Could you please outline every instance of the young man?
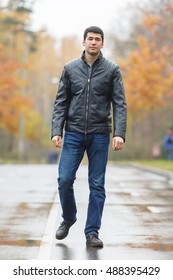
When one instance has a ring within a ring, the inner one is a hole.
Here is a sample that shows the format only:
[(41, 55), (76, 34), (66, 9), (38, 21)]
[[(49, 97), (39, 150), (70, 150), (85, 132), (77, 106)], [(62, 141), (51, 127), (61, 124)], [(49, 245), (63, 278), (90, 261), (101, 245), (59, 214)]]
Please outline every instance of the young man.
[[(105, 176), (108, 154), (108, 148), (110, 140), (110, 134), (112, 131), (112, 125), (111, 104), (113, 109), (113, 130), (112, 149), (115, 151), (121, 150), (125, 141), (126, 123), (126, 103), (121, 74), (118, 66), (104, 58), (101, 51), (104, 43), (104, 35), (102, 30), (96, 26), (92, 26), (87, 28), (84, 32), (83, 44), (84, 50), (81, 58), (72, 61), (66, 64), (61, 77), (57, 94), (55, 101), (52, 122), (52, 140), (55, 146), (62, 149), (59, 164), (58, 187), (63, 220), (56, 232), (56, 238), (60, 240), (64, 238), (68, 235), (69, 229), (76, 221), (76, 215), (77, 211), (74, 193), (73, 184), (76, 177), (76, 172), (86, 151), (88, 158), (88, 173), (89, 189), (90, 193), (89, 197), (87, 217), (85, 227), (86, 245), (94, 247), (103, 247), (103, 243), (98, 236), (101, 225), (102, 214), (105, 201)], [(63, 129), (65, 129), (65, 134), (63, 140)]]

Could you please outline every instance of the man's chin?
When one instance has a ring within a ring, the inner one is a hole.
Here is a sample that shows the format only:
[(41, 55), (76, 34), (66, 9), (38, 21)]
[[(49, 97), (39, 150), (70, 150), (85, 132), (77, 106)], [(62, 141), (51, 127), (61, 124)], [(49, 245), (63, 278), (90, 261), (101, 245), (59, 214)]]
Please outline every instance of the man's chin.
[(92, 50), (88, 52), (91, 56), (95, 56), (99, 54), (100, 53), (96, 50)]

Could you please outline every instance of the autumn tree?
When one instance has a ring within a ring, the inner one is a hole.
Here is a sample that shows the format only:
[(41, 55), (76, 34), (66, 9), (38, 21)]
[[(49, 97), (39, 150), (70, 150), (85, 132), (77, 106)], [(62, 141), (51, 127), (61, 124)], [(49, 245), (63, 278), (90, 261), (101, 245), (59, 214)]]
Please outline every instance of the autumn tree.
[[(168, 127), (173, 126), (173, 113), (172, 109), (173, 103), (173, 86), (173, 63), (172, 59), (173, 55), (173, 36), (172, 30), (173, 6), (172, 1), (164, 1), (160, 0), (152, 2), (151, 6), (147, 6), (139, 12), (142, 17), (135, 17), (134, 11), (134, 19), (138, 18), (138, 23), (136, 20), (131, 30), (130, 36), (124, 40), (120, 40), (116, 37), (115, 42), (121, 41), (118, 45), (122, 47), (117, 50), (119, 55), (118, 59), (123, 73), (127, 99), (128, 109), (128, 130), (127, 139), (128, 150), (124, 149), (127, 156), (136, 157), (151, 157), (152, 146), (156, 141), (161, 145), (162, 137)], [(114, 49), (114, 54), (116, 53)]]
[[(2, 124), (0, 129), (1, 141), (4, 137), (4, 144), (10, 140), (14, 139), (10, 152), (12, 155), (12, 150), (16, 151), (16, 141), (18, 136), (18, 147), (22, 147), (22, 153), (27, 149), (28, 145), (31, 149), (30, 156), (34, 147), (31, 142), (35, 143), (35, 148), (42, 146), (46, 147), (50, 138), (50, 105), (47, 104), (52, 86), (51, 80), (56, 72), (56, 61), (55, 42), (43, 32), (33, 32), (29, 27), (31, 10), (31, 1), (19, 1), (9, 1), (7, 8), (2, 10), (0, 14), (0, 39), (1, 45), (0, 70), (3, 74), (0, 79), (0, 84), (3, 85), (1, 92), (0, 102), (3, 103), (3, 109), (1, 112)], [(4, 133), (6, 129), (10, 132), (10, 137), (5, 138)], [(43, 61), (46, 63), (39, 63)]]
[[(15, 120), (16, 116), (16, 111), (19, 110), (20, 106), (20, 99), (16, 93), (17, 87), (16, 80), (15, 82), (14, 74), (19, 67), (17, 63), (13, 61), (8, 60), (8, 58), (4, 57), (3, 50), (4, 50), (3, 45), (0, 45), (0, 127), (4, 129), (8, 129), (15, 133), (17, 129)], [(17, 104), (19, 105), (18, 110), (17, 108)]]
[(172, 9), (170, 5), (166, 4), (161, 15), (149, 13), (144, 16), (141, 25), (141, 30), (144, 29), (143, 35), (137, 35), (136, 40), (137, 46), (135, 50), (131, 52), (127, 60), (123, 65), (125, 72), (126, 86), (130, 112), (138, 111), (140, 115), (152, 113), (153, 110), (160, 109), (161, 106), (167, 106), (172, 99), (173, 95), (172, 89), (173, 79), (173, 68), (172, 64), (173, 50), (172, 21)]
[(18, 61), (14, 55), (11, 55), (8, 38), (9, 36), (5, 33), (2, 32), (5, 30), (6, 24), (7, 14), (1, 12), (0, 17), (1, 24), (0, 41), (0, 113), (1, 129), (9, 130), (12, 134), (17, 135), (18, 133), (18, 124), (19, 114), (26, 111), (26, 108), (30, 109), (31, 105), (29, 98), (20, 95), (19, 89), (20, 89), (19, 83), (19, 79), (17, 79), (17, 74), (21, 69), (23, 67), (21, 62)]
[(129, 111), (132, 113), (137, 113), (141, 117), (145, 116), (153, 112), (154, 109), (167, 105), (168, 99), (169, 98), (172, 84), (171, 82), (172, 78), (172, 74), (170, 74), (169, 67), (166, 60), (165, 55), (165, 50), (157, 48), (154, 42), (149, 41), (143, 36), (138, 36), (137, 40), (138, 44), (138, 49), (132, 52), (123, 66), (125, 70), (124, 73), (127, 95), (127, 99), (129, 107)]

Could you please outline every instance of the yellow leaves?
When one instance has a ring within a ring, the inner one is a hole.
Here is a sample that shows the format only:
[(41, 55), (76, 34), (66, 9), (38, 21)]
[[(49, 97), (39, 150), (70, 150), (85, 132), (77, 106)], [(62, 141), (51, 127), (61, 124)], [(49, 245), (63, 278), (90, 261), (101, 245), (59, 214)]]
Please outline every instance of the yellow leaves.
[(31, 109), (32, 104), (29, 98), (20, 94), (20, 82), (22, 87), (22, 81), (17, 80), (16, 71), (21, 69), (21, 65), (19, 64), (15, 61), (10, 61), (3, 53), (3, 47), (1, 52), (0, 50), (0, 120), (1, 128), (8, 130), (12, 133), (17, 135), (18, 133), (19, 120), (21, 113), (25, 116), (29, 114)]
[(0, 104), (1, 108), (0, 113), (1, 127), (12, 132), (14, 133), (12, 134), (17, 134), (18, 132), (18, 123), (19, 117), (21, 113), (23, 114), (29, 111), (31, 106), (30, 104), (31, 104), (29, 100), (26, 98), (19, 96), (18, 95), (13, 93), (14, 94), (9, 94), (7, 98), (4, 100), (3, 101), (1, 97), (0, 100)]
[(41, 117), (37, 112), (32, 109), (30, 110), (28, 110), (27, 114), (26, 112), (25, 123), (25, 134), (28, 140), (29, 139), (34, 141), (38, 141), (41, 134), (41, 130), (43, 126), (43, 122)]
[(148, 14), (143, 18), (142, 23), (143, 27), (147, 28), (145, 29), (151, 30), (159, 24), (160, 24), (161, 20), (162, 20), (160, 16), (151, 14)]
[(18, 66), (16, 62), (14, 61), (9, 61), (0, 53), (0, 102), (0, 118), (1, 126), (5, 127), (6, 128), (10, 128), (14, 125), (11, 122), (11, 116), (13, 116), (14, 111), (14, 107), (13, 100), (15, 99), (15, 95), (16, 85), (14, 74)]
[(168, 105), (173, 95), (173, 49), (172, 44), (173, 40), (172, 33), (172, 16), (173, 6), (169, 6), (169, 10), (166, 3), (162, 13), (155, 12), (146, 14), (141, 22), (143, 27), (142, 32), (136, 34), (135, 42), (137, 46), (131, 53), (128, 58), (123, 64), (123, 68), (125, 69), (125, 86), (129, 111), (133, 115), (137, 114), (144, 117), (151, 113), (159, 107)]
[(159, 106), (163, 106), (165, 103), (165, 94), (169, 91), (170, 85), (170, 79), (167, 75), (167, 62), (163, 54), (162, 50), (158, 50), (154, 43), (148, 41), (146, 37), (139, 36), (137, 39), (138, 45), (138, 49), (131, 53), (127, 61), (123, 66), (125, 69), (125, 86), (127, 94), (127, 100), (130, 112), (138, 112), (143, 115), (147, 114)]
[(17, 2), (15, 7), (10, 7), (6, 10), (0, 11), (0, 97), (0, 125), (3, 130), (8, 130), (11, 135), (22, 137), (27, 141), (28, 139), (32, 141), (43, 143), (50, 142), (49, 130), (50, 112), (52, 105), (52, 93), (56, 91), (55, 85), (53, 86), (51, 82), (52, 78), (57, 75), (57, 52), (54, 39), (49, 35), (41, 31), (39, 32), (28, 32), (28, 25), (31, 20), (30, 10), (25, 8), (24, 6), (18, 6)]

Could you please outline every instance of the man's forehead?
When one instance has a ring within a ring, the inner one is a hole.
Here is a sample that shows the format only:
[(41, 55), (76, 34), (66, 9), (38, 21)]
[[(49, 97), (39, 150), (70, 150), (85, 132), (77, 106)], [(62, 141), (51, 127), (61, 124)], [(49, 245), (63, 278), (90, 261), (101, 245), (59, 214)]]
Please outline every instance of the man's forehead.
[(87, 35), (87, 37), (97, 37), (101, 38), (101, 34), (100, 33), (88, 32)]

